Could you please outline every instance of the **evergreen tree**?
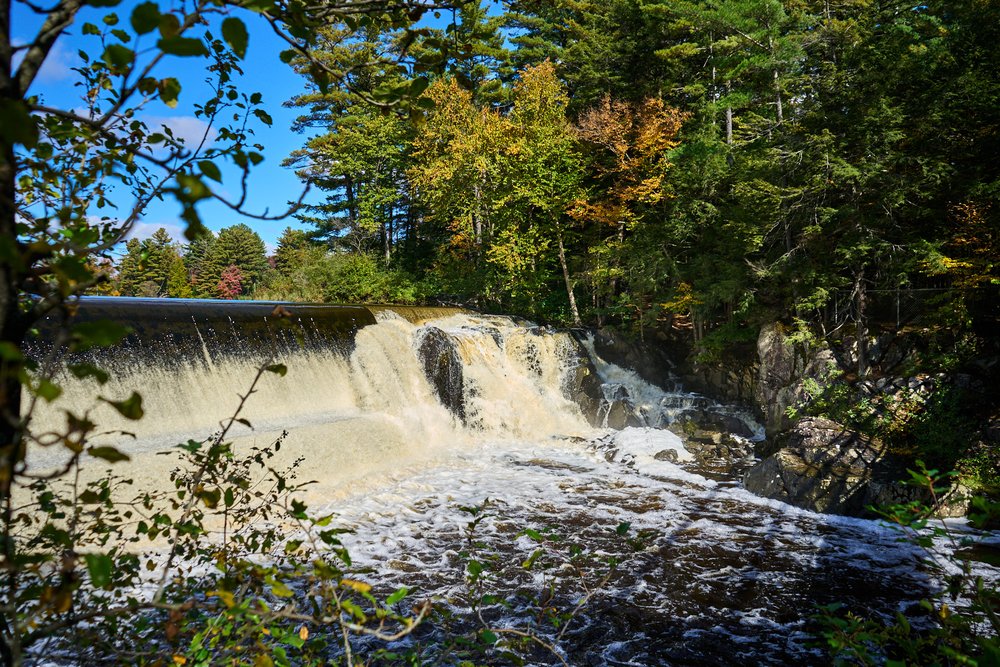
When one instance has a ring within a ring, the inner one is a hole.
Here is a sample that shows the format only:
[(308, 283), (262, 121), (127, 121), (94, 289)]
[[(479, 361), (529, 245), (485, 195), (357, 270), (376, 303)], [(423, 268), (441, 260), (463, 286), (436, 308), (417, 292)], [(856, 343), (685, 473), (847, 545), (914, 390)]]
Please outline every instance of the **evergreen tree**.
[(308, 235), (304, 231), (286, 227), (278, 241), (274, 257), (274, 265), (277, 272), (284, 277), (290, 277), (305, 264), (306, 258), (312, 247)]
[[(261, 280), (270, 268), (267, 261), (265, 244), (259, 235), (246, 225), (241, 223), (221, 230), (205, 255), (199, 275), (198, 285), (203, 289), (208, 285), (214, 285), (211, 295), (218, 295), (218, 286), (225, 271), (230, 267), (236, 267), (239, 272), (240, 294), (245, 293)], [(227, 285), (235, 284), (230, 280)]]
[(189, 278), (189, 275), (183, 260), (180, 256), (175, 254), (169, 270), (167, 282), (167, 295), (174, 298), (189, 298), (193, 297), (193, 288)]
[(164, 228), (158, 228), (150, 238), (142, 240), (130, 239), (126, 245), (126, 253), (119, 265), (118, 290), (122, 295), (151, 297), (172, 296), (168, 284), (175, 265), (182, 261), (177, 246)]
[(198, 236), (187, 245), (183, 257), (184, 266), (187, 272), (189, 281), (192, 287), (192, 296), (203, 298), (214, 296), (214, 285), (207, 259), (217, 237), (210, 231)]
[(117, 287), (120, 294), (124, 296), (135, 296), (139, 286), (143, 281), (141, 266), (143, 260), (142, 256), (143, 250), (142, 243), (138, 239), (132, 238), (126, 242), (126, 252), (119, 262), (118, 268)]

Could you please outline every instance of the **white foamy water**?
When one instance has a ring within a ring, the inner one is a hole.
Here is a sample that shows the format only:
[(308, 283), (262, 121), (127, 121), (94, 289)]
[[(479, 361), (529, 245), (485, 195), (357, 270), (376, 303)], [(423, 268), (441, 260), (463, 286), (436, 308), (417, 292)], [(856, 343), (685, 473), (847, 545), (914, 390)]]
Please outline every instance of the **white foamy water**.
[[(470, 548), (466, 532), (471, 517), (462, 507), (486, 506), (486, 517), (476, 529), (477, 548), (506, 564), (495, 593), (511, 605), (495, 612), (495, 623), (516, 628), (529, 614), (522, 601), (552, 581), (518, 566), (537, 547), (522, 530), (545, 530), (622, 563), (605, 587), (595, 593), (563, 639), (569, 664), (807, 664), (821, 657), (806, 645), (808, 619), (818, 605), (841, 600), (859, 609), (888, 615), (905, 608), (937, 584), (920, 568), (918, 553), (891, 530), (871, 521), (819, 515), (751, 495), (734, 479), (702, 476), (680, 436), (657, 428), (696, 408), (747, 419), (743, 414), (702, 397), (664, 391), (590, 353), (600, 377), (616, 397), (622, 388), (646, 426), (614, 431), (592, 427), (565, 390), (571, 372), (580, 361), (578, 344), (568, 335), (519, 326), (507, 318), (461, 315), (415, 323), (386, 310), (356, 334), (353, 347), (341, 353), (325, 350), (285, 353), (272, 360), (288, 365), (286, 378), (267, 374), (242, 413), (256, 429), (236, 432), (239, 447), (268, 444), (283, 428), (290, 431), (275, 466), (302, 458), (299, 477), (316, 480), (305, 498), (316, 513), (334, 513), (339, 523), (356, 531), (344, 538), (356, 562), (373, 570), (372, 583), (387, 590), (402, 584), (414, 590), (410, 599), (432, 599), (461, 613), (469, 604), (461, 552)], [(124, 354), (103, 394), (121, 399), (137, 388), (144, 394), (147, 418), (137, 423), (123, 421), (105, 406), (94, 409), (95, 420), (110, 430), (133, 430), (136, 439), (106, 436), (133, 457), (117, 470), (153, 487), (166, 485), (173, 457), (157, 456), (174, 442), (207, 435), (233, 410), (263, 357), (259, 351), (209, 359), (206, 353), (164, 364), (139, 362)], [(425, 372), (451, 360), (459, 362), (464, 418), (445, 406)], [(39, 415), (38, 425), (56, 429), (63, 409), (83, 410), (96, 390), (93, 384), (66, 380), (66, 394)], [(453, 354), (446, 359), (426, 358), (421, 346), (434, 328)], [(642, 542), (630, 545), (614, 528), (625, 525)], [(32, 464), (53, 466), (59, 454), (45, 451)], [(571, 587), (561, 593), (572, 606), (582, 595)], [(421, 637), (433, 641), (435, 629), (429, 626)]]

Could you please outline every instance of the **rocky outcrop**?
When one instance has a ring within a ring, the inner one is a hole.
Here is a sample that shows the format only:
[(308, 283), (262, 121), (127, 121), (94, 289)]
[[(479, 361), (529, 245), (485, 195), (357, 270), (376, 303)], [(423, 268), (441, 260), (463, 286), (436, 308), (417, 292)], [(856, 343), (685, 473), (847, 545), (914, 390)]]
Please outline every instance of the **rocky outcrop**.
[(609, 328), (592, 331), (594, 350), (601, 358), (615, 365), (632, 370), (648, 383), (670, 390), (677, 384), (677, 374), (673, 360), (664, 345), (650, 344), (628, 338)]
[(635, 405), (625, 386), (604, 384), (602, 390), (604, 399), (598, 410), (597, 425), (603, 427), (619, 430), (629, 427), (637, 427), (646, 426), (645, 421), (636, 414)]
[(750, 492), (814, 511), (864, 517), (868, 505), (882, 506), (917, 499), (919, 492), (896, 481), (906, 476), (904, 466), (880, 442), (853, 431), (828, 419), (808, 417), (798, 422), (785, 436), (779, 449), (752, 467), (744, 477), (745, 486)]
[(419, 344), (418, 353), (423, 365), (425, 375), (441, 401), (453, 414), (464, 421), (466, 416), (464, 402), (464, 378), (462, 361), (454, 342), (445, 331), (435, 327), (427, 327)]
[(835, 357), (829, 349), (810, 349), (803, 345), (793, 343), (778, 323), (763, 326), (758, 339), (757, 348), (759, 359), (754, 395), (755, 401), (763, 413), (766, 432), (770, 436), (792, 427), (794, 421), (788, 414), (788, 408), (800, 405), (807, 397), (803, 383), (808, 377), (822, 382), (836, 365)]
[(604, 397), (601, 380), (595, 367), (584, 349), (577, 342), (576, 349), (576, 364), (567, 374), (563, 389), (564, 395), (579, 406), (583, 414), (592, 426), (601, 426), (603, 419), (601, 412), (604, 401)]

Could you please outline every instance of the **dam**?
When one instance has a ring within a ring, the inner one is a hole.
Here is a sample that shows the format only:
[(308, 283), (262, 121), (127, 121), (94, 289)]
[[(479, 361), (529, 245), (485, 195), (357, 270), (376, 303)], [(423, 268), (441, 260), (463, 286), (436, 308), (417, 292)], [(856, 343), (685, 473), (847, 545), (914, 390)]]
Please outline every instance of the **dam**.
[[(747, 452), (762, 433), (749, 414), (674, 386), (655, 386), (602, 358), (586, 332), (557, 331), (509, 318), (450, 309), (125, 299), (84, 299), (79, 318), (110, 318), (134, 329), (118, 346), (82, 354), (112, 374), (107, 385), (62, 376), (63, 394), (35, 416), (38, 427), (56, 429), (66, 410), (85, 411), (107, 433), (99, 438), (131, 456), (119, 469), (147, 486), (163, 485), (174, 462), (163, 454), (178, 442), (209, 437), (235, 408), (261, 364), (283, 363), (286, 375), (266, 374), (240, 415), (247, 420), (231, 433), (238, 446), (263, 445), (283, 436), (279, 464), (300, 461), (300, 474), (315, 482), (306, 491), (309, 508), (334, 514), (355, 564), (370, 571), (375, 587), (406, 587), (458, 617), (471, 612), (458, 593), (465, 579), (464, 551), (470, 507), (488, 508), (476, 534), (481, 548), (513, 563), (527, 561), (535, 547), (522, 530), (552, 531), (621, 563), (600, 590), (594, 592), (568, 628), (558, 656), (544, 653), (521, 656), (530, 664), (684, 665), (699, 664), (816, 664), (825, 660), (809, 635), (817, 607), (835, 602), (888, 617), (913, 605), (938, 585), (920, 565), (920, 553), (879, 522), (810, 513), (752, 495), (741, 487), (739, 461), (727, 467), (706, 466), (683, 424), (708, 416), (738, 432), (720, 434), (720, 441)], [(525, 592), (547, 584), (518, 569), (518, 575), (496, 581), (496, 622), (516, 626), (528, 612), (517, 604)], [(141, 421), (126, 421), (95, 395), (119, 400), (140, 391), (146, 415)], [(446, 630), (430, 622), (406, 642), (435, 643)], [(642, 536), (641, 545), (625, 543), (615, 529), (622, 526)], [(57, 452), (43, 451), (32, 465), (58, 466)]]

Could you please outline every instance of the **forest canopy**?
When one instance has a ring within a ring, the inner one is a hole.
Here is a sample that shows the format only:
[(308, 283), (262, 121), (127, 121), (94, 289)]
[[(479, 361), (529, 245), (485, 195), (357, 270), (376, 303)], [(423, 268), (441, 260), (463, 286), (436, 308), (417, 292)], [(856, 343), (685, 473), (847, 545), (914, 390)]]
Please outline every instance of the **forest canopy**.
[[(856, 310), (898, 290), (934, 289), (938, 316), (959, 327), (969, 324), (998, 285), (998, 83), (1000, 10), (988, 2), (820, 2), (767, 0), (558, 2), (461, 5), (442, 28), (354, 32), (341, 22), (319, 29), (315, 43), (324, 63), (348, 74), (338, 85), (309, 84), (290, 104), (303, 111), (295, 129), (314, 133), (288, 161), (306, 183), (325, 192), (325, 199), (297, 213), (305, 233), (288, 230), (275, 257), (297, 254), (302, 260), (252, 272), (235, 295), (315, 300), (374, 299), (463, 303), (565, 324), (617, 322), (635, 328), (669, 325), (691, 328), (697, 339), (768, 318), (813, 321), (829, 310)], [(407, 71), (382, 66), (402, 54), (418, 63), (444, 44), (447, 56), (440, 69), (411, 89)], [(418, 95), (406, 113), (388, 112), (370, 103), (403, 88)], [(187, 261), (193, 295), (219, 296), (216, 276), (204, 287)], [(305, 74), (315, 67), (305, 59), (295, 65)]]

